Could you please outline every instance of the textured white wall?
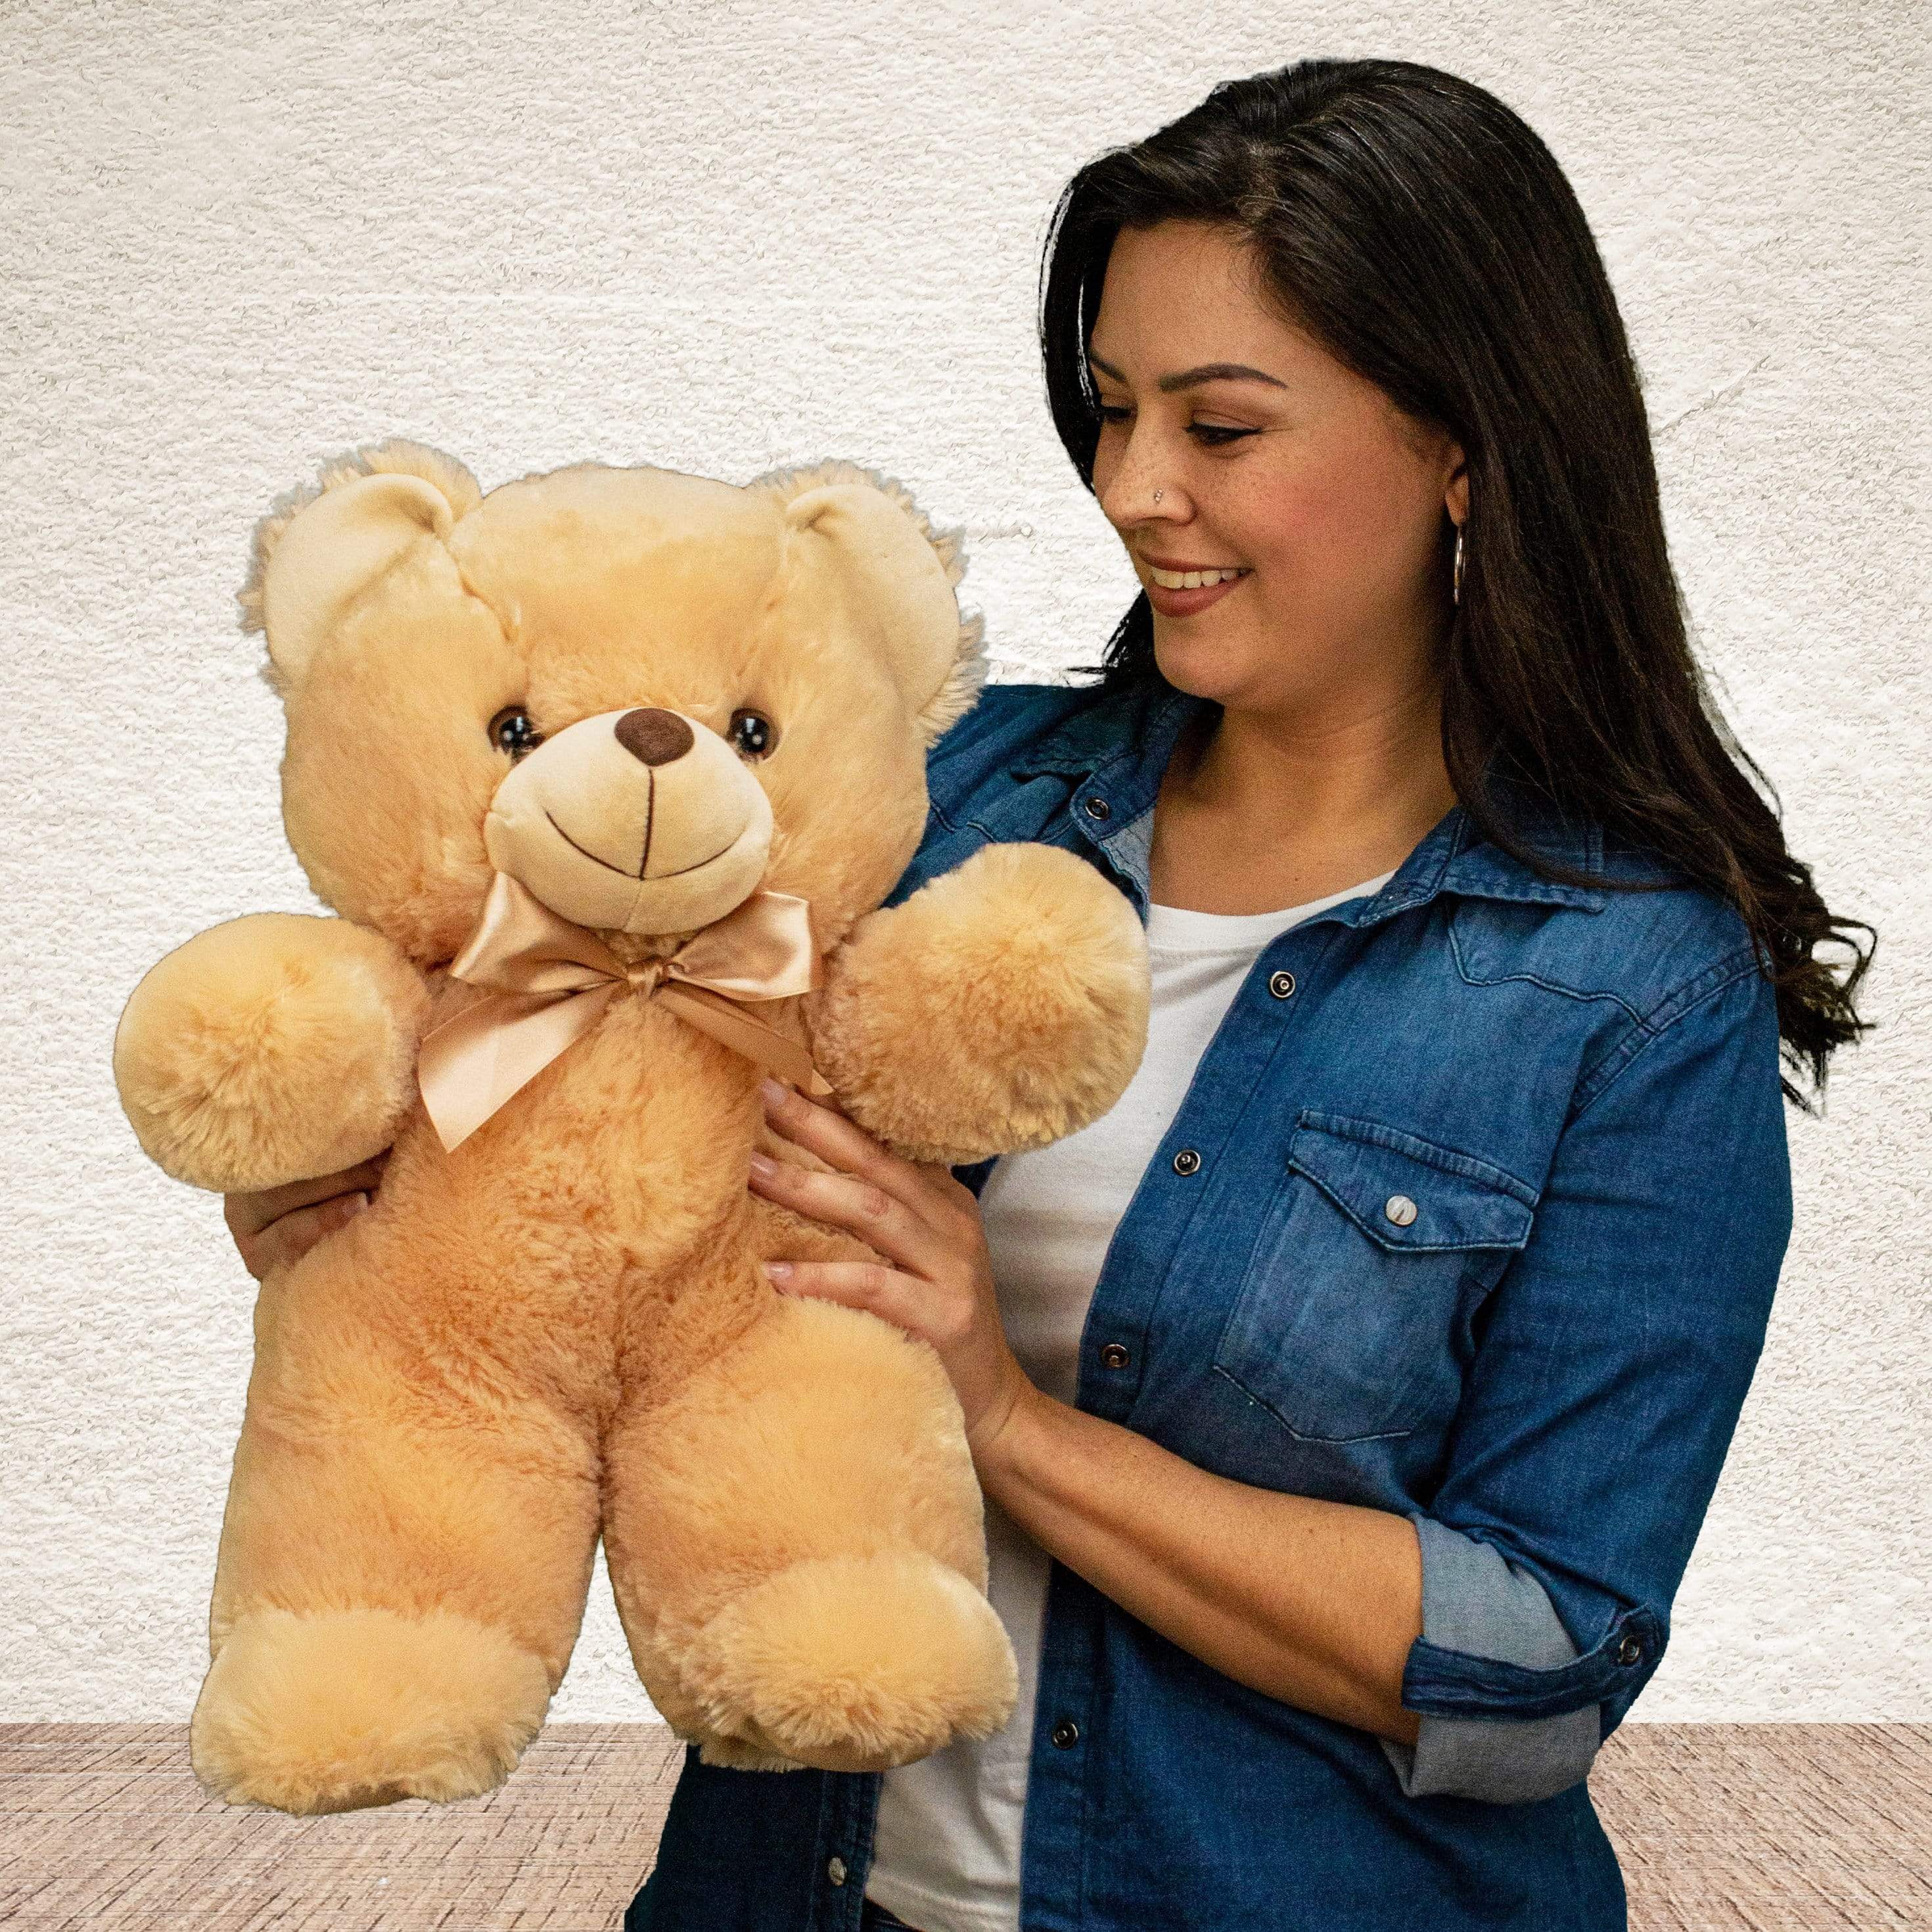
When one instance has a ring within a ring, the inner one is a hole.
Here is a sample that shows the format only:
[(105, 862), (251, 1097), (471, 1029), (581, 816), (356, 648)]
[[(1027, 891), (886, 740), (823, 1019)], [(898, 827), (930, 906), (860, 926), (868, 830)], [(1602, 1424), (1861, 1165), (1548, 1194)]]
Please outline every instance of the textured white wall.
[[(1066, 463), (1047, 420), (1032, 328), (1037, 255), (1055, 194), (1081, 160), (1182, 112), (1214, 81), (1316, 52), (1398, 54), (1462, 71), (1517, 106), (1568, 168), (1607, 256), (1646, 376), (1678, 570), (1735, 724), (1784, 794), (1791, 835), (1830, 896), (1884, 933), (1869, 1005), (1883, 1030), (1841, 1063), (1828, 1118), (1792, 1121), (1798, 1219), (1766, 1354), (1678, 1610), (1673, 1644), (1639, 1718), (1926, 1719), (1932, 1655), (1925, 1564), (1928, 1000), (1926, 359), (1924, 14), (1910, 2), (1794, 8), (1767, 0), (1499, 4), (1040, 5), (416, 4), (414, 0), (176, 0), (142, 6), (12, 0), (0, 17), (0, 644), (6, 672), (4, 990), (9, 1076), (0, 1103), (8, 1205), (0, 1280), (0, 1719), (183, 1717), (201, 1678), (211, 1565), (249, 1359), (250, 1292), (212, 1200), (170, 1184), (139, 1154), (110, 1079), (112, 1028), (140, 974), (190, 934), (249, 910), (315, 910), (278, 823), (280, 715), (233, 620), (253, 519), (326, 454), (392, 433), (447, 447), (493, 483), (569, 460), (646, 460), (737, 479), (778, 463), (843, 454), (899, 476), (939, 520), (968, 526), (967, 602), (986, 611), (997, 676), (1042, 676), (1094, 659), (1135, 586), (1125, 556)], [(560, 1717), (646, 1716), (600, 1577)]]

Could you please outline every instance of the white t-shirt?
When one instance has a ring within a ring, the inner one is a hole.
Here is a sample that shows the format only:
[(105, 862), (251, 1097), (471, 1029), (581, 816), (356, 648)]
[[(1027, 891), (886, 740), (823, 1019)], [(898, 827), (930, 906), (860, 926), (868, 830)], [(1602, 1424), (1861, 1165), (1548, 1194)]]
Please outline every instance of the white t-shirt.
[[(1021, 1366), (1044, 1392), (1070, 1404), (1076, 1399), (1080, 1339), (1108, 1246), (1155, 1150), (1170, 1127), (1200, 1060), (1261, 950), (1283, 930), (1329, 907), (1378, 890), (1392, 873), (1304, 905), (1251, 915), (1221, 915), (1150, 904), (1147, 926), (1153, 988), (1146, 1054), (1127, 1089), (1110, 1112), (1082, 1130), (1042, 1149), (1000, 1158), (980, 1196), (1004, 1330)], [(1018, 1664), (1019, 1699), (1009, 1723), (983, 1742), (966, 1740), (884, 1775), (867, 1894), (924, 1932), (1017, 1932), (1022, 1829), (1049, 1558), (989, 1498), (986, 1506), (991, 1602), (1010, 1635)]]

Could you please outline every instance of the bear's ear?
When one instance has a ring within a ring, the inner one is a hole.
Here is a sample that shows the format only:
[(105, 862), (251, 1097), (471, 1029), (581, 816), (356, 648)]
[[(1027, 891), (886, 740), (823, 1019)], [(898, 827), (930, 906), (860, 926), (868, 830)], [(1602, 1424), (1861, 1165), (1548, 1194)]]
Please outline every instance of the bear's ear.
[(423, 536), (446, 537), (454, 520), (477, 506), (482, 494), (470, 471), (454, 459), (419, 444), (396, 439), (351, 452), (324, 466), (316, 484), (298, 486), (277, 501), (256, 525), (250, 576), (238, 596), (244, 631), (266, 631), (274, 683), (284, 693), (302, 677), (314, 650), (352, 600)]
[(768, 490), (777, 497), (788, 531), (824, 545), (826, 563), (841, 574), (859, 607), (877, 616), (880, 646), (928, 746), (970, 706), (985, 677), (982, 616), (962, 616), (953, 592), (964, 571), (958, 530), (935, 530), (902, 484), (881, 472), (837, 459), (802, 467), (766, 472), (746, 487)]

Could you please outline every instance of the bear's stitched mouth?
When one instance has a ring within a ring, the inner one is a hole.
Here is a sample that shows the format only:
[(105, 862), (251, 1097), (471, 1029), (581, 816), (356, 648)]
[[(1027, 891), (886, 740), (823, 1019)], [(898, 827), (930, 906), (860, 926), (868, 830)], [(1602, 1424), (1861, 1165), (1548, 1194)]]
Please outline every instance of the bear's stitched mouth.
[(545, 808), (544, 814), (545, 818), (571, 847), (597, 865), (628, 878), (632, 875), (602, 860), (578, 844)]
[[(544, 813), (546, 819), (572, 848), (601, 866), (628, 879), (635, 876), (604, 861), (578, 844), (544, 808)], [(659, 879), (676, 877), (712, 862), (728, 852), (739, 842), (735, 838), (704, 860), (671, 872), (658, 875)], [(658, 883), (659, 880), (653, 879), (642, 883)]]

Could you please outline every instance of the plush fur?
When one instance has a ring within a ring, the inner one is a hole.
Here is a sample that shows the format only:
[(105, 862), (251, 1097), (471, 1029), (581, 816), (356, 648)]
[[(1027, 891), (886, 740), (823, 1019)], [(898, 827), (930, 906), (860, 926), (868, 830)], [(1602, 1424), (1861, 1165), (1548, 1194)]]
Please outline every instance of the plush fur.
[[(1003, 1723), (1016, 1690), (1011, 1648), (987, 1604), (982, 1508), (956, 1398), (932, 1350), (871, 1315), (770, 1291), (761, 1258), (872, 1258), (863, 1243), (749, 1192), (749, 1152), (800, 1157), (764, 1127), (755, 1066), (650, 1000), (628, 995), (452, 1152), (429, 1127), (414, 1082), (423, 1030), (480, 996), (444, 970), (476, 922), (490, 884), (510, 774), (587, 841), (503, 860), (548, 904), (617, 878), (624, 912), (600, 937), (629, 962), (666, 953), (760, 886), (808, 898), (824, 986), (759, 1012), (809, 1048), (854, 1120), (915, 1158), (957, 1162), (1045, 1142), (1096, 1118), (1124, 1089), (1145, 1040), (1145, 947), (1131, 907), (1084, 862), (1040, 846), (992, 847), (890, 912), (878, 910), (923, 829), (925, 750), (980, 688), (980, 631), (956, 606), (962, 555), (890, 478), (839, 462), (772, 473), (742, 488), (658, 470), (578, 466), (482, 492), (453, 458), (395, 442), (344, 457), (262, 519), (243, 621), (264, 630), (289, 723), (282, 803), (294, 850), (335, 919), (265, 914), (209, 929), (161, 961), (134, 990), (115, 1040), (116, 1080), (143, 1148), (178, 1178), (212, 1190), (262, 1188), (394, 1150), (372, 1207), (261, 1288), (254, 1364), (216, 1566), (208, 1670), (191, 1727), (196, 1772), (226, 1797), (303, 1813), (488, 1790), (512, 1768), (567, 1666), (600, 1532), (634, 1661), (655, 1703), (714, 1763), (884, 1768)], [(694, 761), (644, 766), (614, 722), (642, 708), (674, 712), (692, 727)], [(489, 728), (520, 706), (546, 740), (514, 764)], [(767, 756), (723, 750), (741, 708), (776, 726)]]

